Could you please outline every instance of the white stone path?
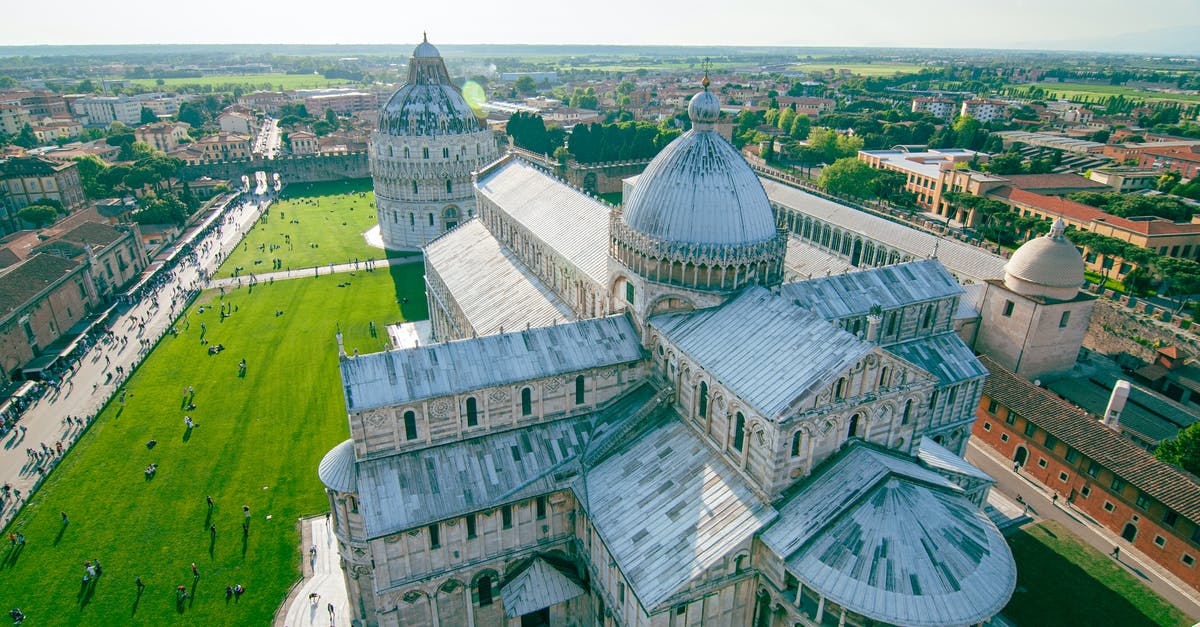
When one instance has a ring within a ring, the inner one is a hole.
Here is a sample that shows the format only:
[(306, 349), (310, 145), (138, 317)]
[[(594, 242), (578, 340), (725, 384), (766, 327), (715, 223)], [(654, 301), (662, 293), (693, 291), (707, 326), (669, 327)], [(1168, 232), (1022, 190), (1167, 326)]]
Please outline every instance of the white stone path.
[[(302, 520), (301, 524), (312, 532), (310, 546), (315, 545), (317, 549), (315, 558), (311, 558), (306, 546), (304, 559), (309, 567), (305, 569), (306, 577), (289, 595), (273, 624), (288, 627), (306, 627), (319, 626), (350, 627), (351, 617), (344, 577), (340, 567), (336, 541), (329, 523), (324, 515)], [(327, 608), (331, 602), (335, 608), (332, 617)], [(314, 593), (320, 596), (313, 598), (309, 596)], [(309, 535), (302, 532), (302, 537)]]

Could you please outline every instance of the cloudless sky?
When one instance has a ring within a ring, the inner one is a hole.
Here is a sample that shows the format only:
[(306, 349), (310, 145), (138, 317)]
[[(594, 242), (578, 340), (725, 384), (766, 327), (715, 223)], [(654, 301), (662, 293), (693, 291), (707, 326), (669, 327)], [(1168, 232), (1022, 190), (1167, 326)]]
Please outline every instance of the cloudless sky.
[[(419, 41), (421, 32), (427, 29), (434, 44), (516, 43), (521, 44), (626, 44), (961, 47), (1012, 48), (1073, 48), (1086, 41), (1088, 49), (1101, 49), (1106, 38), (1180, 27), (1200, 27), (1200, 0), (721, 0), (592, 0), (586, 3), (479, 0), (298, 1), (268, 0), (207, 0), (184, 2), (153, 0), (60, 0), (40, 8), (26, 3), (0, 21), (0, 44), (244, 43), (409, 44)], [(1156, 34), (1144, 36), (1151, 49)]]

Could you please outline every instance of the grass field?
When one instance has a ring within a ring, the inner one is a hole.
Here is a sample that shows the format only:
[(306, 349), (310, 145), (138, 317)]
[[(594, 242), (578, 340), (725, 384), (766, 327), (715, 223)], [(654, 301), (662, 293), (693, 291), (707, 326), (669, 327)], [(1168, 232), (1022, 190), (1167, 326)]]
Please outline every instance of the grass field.
[(407, 253), (390, 252), (368, 245), (362, 234), (377, 224), (370, 178), (360, 180), (288, 185), (284, 192), (282, 201), (274, 203), (213, 276), (219, 278), (233, 276), (235, 268), (242, 267), (241, 275), (271, 272), (274, 258), (281, 259), (280, 269), (297, 269), (350, 261), (402, 256)]
[[(24, 532), (28, 545), (17, 555), (5, 544), (0, 553), (0, 606), (25, 610), (31, 625), (266, 625), (299, 575), (298, 516), (321, 513), (328, 507), (315, 469), (327, 449), (349, 436), (336, 358), (335, 329), (342, 328), (347, 351), (374, 352), (386, 347), (386, 332), (371, 338), (368, 324), (427, 318), (419, 263), (376, 272), (290, 280), (231, 292), (220, 301), (209, 291), (188, 309), (188, 328), (177, 337), (166, 336), (127, 384), (126, 407), (111, 402), (10, 528)], [(100, 558), (104, 574), (90, 592), (81, 587), (83, 560)], [(200, 342), (202, 321), (210, 344), (224, 344), (226, 351), (211, 357)], [(225, 602), (224, 587), (240, 583), (248, 591), (236, 602)], [(182, 387), (195, 385), (195, 410), (183, 410)], [(222, 323), (216, 310), (196, 311), (204, 303), (237, 309)], [(194, 597), (178, 608), (173, 588), (186, 584)], [(242, 504), (250, 505), (252, 517), (248, 537), (241, 534)], [(140, 575), (147, 587), (139, 601), (133, 579)], [(189, 435), (182, 422), (186, 412), (198, 425)], [(157, 476), (147, 481), (142, 470), (157, 462)], [(212, 495), (217, 506), (209, 518), (204, 496)], [(240, 379), (236, 363), (246, 358), (248, 374)], [(201, 577), (194, 582), (188, 565), (197, 563)], [(397, 291), (411, 297), (401, 312)], [(60, 523), (59, 511), (68, 512), (69, 525)], [(209, 538), (209, 523), (217, 525), (217, 536)]]
[[(321, 75), (306, 74), (266, 73), (267, 74), (231, 75), (218, 75), (190, 78), (164, 78), (162, 87), (173, 88), (185, 85), (197, 85), (222, 90), (230, 90), (235, 86), (242, 86), (243, 88), (258, 89), (268, 85), (270, 90), (282, 89), (286, 90), (327, 87), (347, 83), (344, 79), (328, 79)], [(158, 79), (131, 79), (132, 84), (153, 88), (159, 87)]]
[(833, 61), (816, 61), (803, 63), (792, 66), (793, 70), (808, 72), (827, 71), (832, 69), (836, 71), (847, 70), (854, 74), (866, 77), (889, 76), (902, 73), (916, 73), (924, 67), (920, 64), (896, 62), (861, 63), (848, 63)]
[(1127, 627), (1192, 625), (1191, 620), (1144, 585), (1112, 559), (1082, 542), (1058, 523), (1045, 522), (1023, 529), (1008, 539), (1018, 568), (1017, 589), (1003, 613), (1019, 625), (1056, 626), (1109, 625)]
[(1095, 99), (1116, 95), (1122, 95), (1130, 99), (1138, 99), (1148, 102), (1177, 102), (1192, 104), (1200, 102), (1200, 95), (1178, 94), (1169, 94), (1122, 86), (1069, 83), (1039, 83), (1037, 84), (1016, 84), (1006, 85), (1010, 88), (1023, 89), (1034, 86), (1038, 87), (1057, 98), (1068, 99), (1079, 96), (1091, 97)]

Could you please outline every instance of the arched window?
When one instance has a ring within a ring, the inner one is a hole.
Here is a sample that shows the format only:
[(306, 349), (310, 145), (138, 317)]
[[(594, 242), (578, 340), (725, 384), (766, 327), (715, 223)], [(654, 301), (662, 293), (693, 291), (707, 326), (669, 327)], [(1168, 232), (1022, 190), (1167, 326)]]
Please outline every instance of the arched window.
[(736, 415), (734, 438), (733, 445), (736, 450), (740, 452), (743, 450), (745, 438), (745, 420), (744, 416), (740, 411)]
[(834, 400), (840, 400), (844, 398), (846, 381), (843, 377), (843, 379), (839, 379), (835, 387)]
[(912, 407), (912, 399), (905, 401), (904, 409), (902, 415), (902, 419), (901, 424), (904, 425), (908, 424), (910, 420), (911, 411)]
[(404, 149), (404, 158), (409, 158), (410, 156), (410, 150), (407, 146)]
[(429, 148), (424, 146), (423, 151), (423, 158), (425, 159), (429, 159)]
[(415, 214), (411, 212), (409, 214), (409, 218), (410, 226), (414, 226), (415, 224)]
[(849, 424), (847, 433), (847, 437), (855, 437), (859, 436), (858, 431), (860, 414), (856, 413), (851, 418)]
[(418, 194), (418, 184), (417, 180), (414, 179), (412, 182), (412, 193), (414, 194)]
[(477, 593), (479, 606), (482, 607), (490, 606), (493, 602), (492, 581), (490, 576), (484, 575), (479, 578), (477, 582)]
[(449, 148), (444, 146), (443, 151), (443, 158), (448, 159), (449, 157)]
[(347, 496), (346, 499), (350, 509), (351, 513), (358, 513), (358, 506), (357, 499), (352, 496)]
[(927, 328), (931, 325), (934, 308), (933, 306), (929, 306), (925, 311), (924, 316), (922, 323), (922, 328)]
[(478, 418), (477, 401), (475, 397), (468, 397), (466, 400), (466, 410), (467, 426), (470, 427), (477, 426), (478, 422)]
[(740, 555), (735, 558), (735, 573), (742, 573), (745, 567), (746, 556)]
[(578, 375), (575, 380), (575, 404), (583, 404), (585, 401), (585, 377), (582, 375)]
[(802, 437), (803, 432), (801, 430), (797, 430), (793, 437), (791, 454), (794, 458), (800, 456), (800, 448)]
[(410, 410), (404, 413), (403, 418), (406, 439), (411, 440), (418, 438), (415, 412)]
[(698, 413), (699, 417), (704, 418), (707, 416), (708, 395), (708, 388), (706, 382), (701, 381), (700, 385), (699, 400)]
[(523, 416), (528, 416), (532, 414), (532, 393), (531, 388), (526, 387), (521, 390), (521, 411)]
[(447, 195), (448, 194), (452, 193), (452, 180), (448, 178), (445, 182), (445, 187)]
[(435, 218), (433, 213), (432, 212), (428, 214), (429, 227), (430, 225), (431, 227), (435, 225)]
[(888, 382), (889, 368), (884, 366), (881, 371), (879, 382), (879, 387), (888, 387)]

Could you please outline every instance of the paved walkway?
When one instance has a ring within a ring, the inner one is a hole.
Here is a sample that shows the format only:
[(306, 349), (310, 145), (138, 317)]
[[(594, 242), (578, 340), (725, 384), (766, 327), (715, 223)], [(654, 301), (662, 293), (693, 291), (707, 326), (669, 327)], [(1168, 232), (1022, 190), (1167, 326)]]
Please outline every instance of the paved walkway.
[[(340, 567), (337, 542), (325, 515), (301, 520), (303, 538), (310, 538), (308, 546), (316, 546), (315, 558), (311, 552), (305, 554), (305, 578), (292, 591), (276, 616), (274, 623), (275, 627), (351, 626), (351, 615), (343, 573)], [(328, 611), (331, 603), (333, 607), (333, 614)]]
[(188, 292), (203, 287), (203, 281), (252, 226), (269, 201), (265, 196), (251, 198), (249, 204), (225, 207), (221, 226), (210, 233), (208, 237), (193, 244), (193, 259), (180, 261), (174, 269), (163, 275), (162, 283), (144, 294), (140, 302), (116, 317), (110, 324), (116, 339), (97, 342), (78, 361), (73, 372), (64, 377), (57, 390), (52, 390), (25, 412), (0, 449), (0, 483), (8, 483), (21, 494), (20, 499), (8, 498), (0, 508), (0, 528), (7, 524), (62, 456), (57, 454), (42, 464), (35, 464), (26, 452), (27, 448), (40, 448), (43, 442), (52, 450), (60, 441), (65, 453), (85, 429), (74, 421), (67, 425), (66, 416), (90, 421), (117, 391), (136, 366), (168, 329), (186, 303)]
[(1020, 495), (1027, 506), (1027, 514), (1036, 520), (1043, 519), (1057, 521), (1087, 543), (1106, 554), (1115, 546), (1121, 546), (1119, 563), (1138, 579), (1195, 620), (1200, 617), (1200, 595), (1115, 534), (1097, 523), (1086, 514), (1066, 505), (1061, 498), (1057, 504), (1052, 499), (1053, 492), (1042, 484), (1012, 471), (1012, 463), (988, 447), (972, 440), (968, 447), (966, 459), (998, 481), (993, 489), (1013, 498)]
[(329, 275), (329, 274), (371, 270), (381, 268), (417, 263), (423, 263), (423, 258), (420, 254), (399, 258), (381, 259), (351, 263), (335, 264), (290, 270), (255, 274), (248, 274), (237, 277), (210, 280), (205, 285), (205, 289), (238, 287), (251, 283), (262, 283), (271, 281)]

